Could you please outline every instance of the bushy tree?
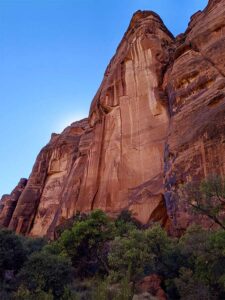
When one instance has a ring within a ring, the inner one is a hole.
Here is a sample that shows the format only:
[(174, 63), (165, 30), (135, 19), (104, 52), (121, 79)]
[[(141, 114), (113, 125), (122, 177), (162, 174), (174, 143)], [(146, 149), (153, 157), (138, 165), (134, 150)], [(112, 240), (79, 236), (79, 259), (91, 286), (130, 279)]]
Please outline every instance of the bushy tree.
[(115, 285), (112, 285), (109, 277), (104, 279), (98, 280), (95, 285), (92, 295), (91, 299), (94, 300), (131, 300), (133, 297), (133, 287), (130, 283), (130, 281), (129, 272), (125, 275), (124, 275), (123, 279)]
[(225, 179), (216, 175), (212, 175), (201, 181), (195, 181), (188, 183), (181, 188), (180, 195), (180, 200), (188, 204), (191, 209), (196, 213), (205, 216), (222, 228), (225, 229)]
[(129, 268), (130, 271), (131, 279), (134, 280), (144, 274), (145, 263), (146, 263), (148, 259), (147, 252), (147, 248), (145, 236), (144, 232), (138, 230), (134, 230), (129, 233), (129, 236), (123, 237), (117, 237), (111, 242), (110, 246), (110, 250), (108, 258), (110, 269), (110, 274), (113, 281), (120, 281), (126, 274)]
[(26, 259), (26, 251), (23, 245), (22, 240), (21, 238), (14, 233), (8, 230), (4, 229), (3, 229), (1, 230), (0, 231), (0, 273), (1, 281), (3, 278), (6, 270), (11, 270), (15, 272), (16, 273), (21, 268), (23, 264)]
[(185, 258), (185, 264), (180, 265), (180, 275), (175, 281), (181, 296), (185, 293), (185, 289), (189, 286), (190, 291), (190, 295), (197, 297), (201, 294), (203, 294), (207, 289), (210, 299), (223, 299), (225, 296), (225, 289), (223, 281), (225, 277), (225, 230), (213, 231), (203, 230), (202, 228), (194, 226), (189, 228), (179, 242), (179, 245), (181, 253)]
[(27, 257), (28, 255), (29, 257), (32, 253), (36, 252), (40, 252), (47, 243), (47, 242), (48, 241), (43, 238), (34, 238), (26, 237), (24, 238), (23, 239), (23, 245), (25, 249)]
[(137, 221), (132, 217), (132, 213), (131, 212), (127, 210), (123, 210), (119, 215), (115, 221), (115, 228), (116, 230), (115, 235), (118, 236), (127, 236), (132, 230), (140, 228), (141, 226), (138, 221)]
[[(218, 299), (217, 296), (210, 293), (210, 287), (203, 282), (196, 278), (192, 270), (187, 268), (181, 268), (180, 271), (179, 277), (175, 278), (174, 281), (179, 293), (179, 296), (175, 299), (190, 300), (196, 299), (209, 300)], [(175, 298), (170, 298), (173, 299)]]
[(146, 271), (149, 273), (155, 273), (161, 275), (165, 278), (170, 278), (176, 276), (179, 270), (178, 266), (182, 261), (183, 259), (177, 246), (177, 239), (169, 237), (166, 231), (160, 225), (156, 225), (146, 230), (145, 231), (146, 241), (148, 257), (148, 261), (146, 264)]
[(65, 230), (62, 234), (57, 242), (51, 246), (45, 248), (52, 253), (60, 253), (60, 255), (69, 257), (71, 260), (73, 265), (76, 269), (78, 275), (82, 277), (83, 276), (93, 275), (97, 272), (108, 273), (107, 254), (108, 249), (107, 242), (113, 238), (114, 234), (114, 228), (113, 224), (110, 220), (106, 214), (99, 210), (95, 210), (86, 219), (79, 221), (75, 222), (71, 230)]
[(115, 279), (119, 280), (123, 278), (129, 268), (130, 270), (131, 279), (134, 281), (144, 275), (155, 273), (162, 275), (177, 274), (176, 264), (177, 260), (176, 249), (176, 242), (169, 238), (166, 233), (158, 224), (146, 230), (132, 230), (127, 237), (119, 237), (112, 241), (108, 258), (111, 269), (111, 276)]
[(31, 255), (26, 263), (19, 273), (18, 277), (20, 284), (24, 286), (28, 290), (34, 294), (38, 289), (47, 293), (52, 292), (55, 298), (59, 298), (63, 295), (65, 286), (71, 282), (72, 278), (72, 269), (69, 261), (65, 258), (43, 252), (35, 253)]
[(51, 292), (45, 292), (42, 290), (38, 289), (34, 291), (31, 291), (24, 287), (25, 286), (20, 286), (17, 292), (14, 293), (13, 298), (15, 300), (53, 300), (54, 298)]

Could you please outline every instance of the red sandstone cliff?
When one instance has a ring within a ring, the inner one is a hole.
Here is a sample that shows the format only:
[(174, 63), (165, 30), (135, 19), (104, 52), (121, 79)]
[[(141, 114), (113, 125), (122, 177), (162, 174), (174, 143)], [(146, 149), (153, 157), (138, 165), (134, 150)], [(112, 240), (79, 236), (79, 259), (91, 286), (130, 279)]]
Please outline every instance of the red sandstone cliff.
[(113, 215), (124, 209), (131, 209), (137, 219), (144, 223), (156, 221), (166, 224), (168, 216), (175, 227), (185, 227), (192, 218), (185, 214), (185, 207), (181, 207), (176, 196), (179, 184), (214, 172), (225, 175), (225, 13), (225, 0), (210, 1), (205, 10), (193, 16), (186, 32), (175, 39), (166, 28), (159, 16), (152, 12), (136, 12), (115, 54), (106, 70), (104, 78), (91, 106), (89, 118), (72, 124), (59, 135), (53, 135), (48, 145), (42, 149), (36, 161), (27, 184), (20, 188), (21, 192), (14, 202), (12, 194), (4, 197), (0, 209), (0, 224), (24, 234), (53, 236), (56, 226), (72, 216), (78, 211), (87, 212), (96, 208), (100, 208)]
[(168, 69), (164, 79), (164, 87), (167, 91), (169, 103), (170, 117), (170, 122), (168, 138), (166, 145), (165, 158), (165, 196), (167, 204), (167, 210), (169, 215), (172, 219), (175, 226), (181, 227), (185, 228), (193, 219), (185, 212), (185, 207), (181, 207), (176, 196), (179, 184), (192, 180), (205, 177), (213, 173), (224, 176), (225, 172), (225, 0), (211, 0), (205, 10), (197, 13), (193, 16), (185, 33), (176, 39), (176, 50), (174, 54), (174, 59), (172, 64)]

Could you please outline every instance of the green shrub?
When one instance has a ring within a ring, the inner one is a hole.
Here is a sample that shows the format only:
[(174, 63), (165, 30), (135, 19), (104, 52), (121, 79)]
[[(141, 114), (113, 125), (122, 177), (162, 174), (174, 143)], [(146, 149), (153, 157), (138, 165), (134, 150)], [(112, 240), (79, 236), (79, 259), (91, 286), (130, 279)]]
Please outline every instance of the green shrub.
[(121, 281), (116, 284), (112, 284), (109, 277), (104, 279), (105, 280), (99, 280), (96, 284), (92, 297), (93, 300), (131, 300), (133, 296), (133, 287), (130, 281), (129, 274), (129, 270), (124, 276), (124, 277)]
[(23, 244), (26, 251), (26, 255), (29, 256), (32, 254), (32, 253), (41, 251), (46, 244), (47, 244), (47, 241), (45, 239), (41, 238), (33, 238), (27, 237), (23, 239)]
[[(190, 227), (180, 240), (179, 245), (181, 253), (186, 259), (183, 268), (180, 264), (180, 275), (175, 281), (181, 296), (184, 294), (187, 286), (191, 289), (190, 295), (198, 296), (200, 292), (202, 293), (207, 290), (208, 295), (213, 299), (214, 295), (218, 299), (223, 299), (225, 296), (224, 277), (225, 279), (225, 230), (213, 231), (204, 230), (196, 226), (194, 227)], [(200, 286), (202, 286), (202, 291), (200, 291)]]
[(51, 290), (55, 298), (59, 298), (63, 295), (65, 286), (71, 282), (72, 278), (72, 269), (70, 264), (68, 260), (62, 257), (49, 254), (43, 252), (32, 254), (18, 275), (18, 278), (21, 284), (31, 292), (33, 293), (37, 290), (40, 290), (49, 293)]
[(141, 226), (140, 225), (132, 216), (131, 212), (126, 210), (123, 210), (115, 221), (115, 227), (116, 231), (115, 235), (118, 236), (127, 236), (132, 230), (136, 229)]
[(8, 230), (2, 229), (4, 230), (0, 230), (0, 279), (3, 279), (5, 271), (8, 270), (13, 270), (15, 273), (18, 272), (24, 263), (26, 259), (26, 252), (22, 242), (21, 238), (12, 232)]
[(55, 246), (60, 252), (61, 255), (69, 257), (79, 276), (88, 276), (93, 275), (97, 272), (108, 273), (107, 256), (107, 247), (106, 242), (113, 238), (113, 224), (106, 215), (106, 214), (99, 210), (95, 210), (89, 215), (86, 220), (79, 221), (74, 224), (71, 230), (67, 230), (63, 232)]
[[(156, 274), (162, 278), (162, 287), (166, 292), (169, 299), (201, 299), (206, 300), (225, 299), (225, 230), (204, 230), (200, 227), (194, 226), (190, 227), (180, 239), (168, 236), (167, 232), (157, 224), (145, 230), (134, 221), (130, 213), (126, 211), (122, 212), (115, 221), (110, 220), (104, 212), (97, 210), (88, 215), (78, 216), (70, 229), (64, 230), (56, 241), (47, 243), (43, 240), (21, 237), (7, 230), (0, 230), (0, 272), (1, 277), (0, 294), (0, 299), (52, 300), (50, 299), (73, 300), (89, 299), (96, 300), (128, 300), (132, 299), (135, 284), (147, 275)], [(211, 187), (207, 184), (205, 193), (212, 197)]]
[(14, 294), (13, 299), (18, 300), (53, 300), (54, 298), (51, 292), (46, 293), (46, 292), (43, 291), (38, 289), (34, 291), (30, 291), (26, 288), (24, 286), (20, 286), (22, 287), (19, 287), (18, 291)]
[(201, 181), (196, 181), (190, 182), (181, 187), (179, 196), (181, 203), (182, 201), (185, 205), (188, 204), (192, 211), (198, 215), (202, 215), (206, 217), (210, 220), (215, 224), (225, 230), (225, 216), (224, 212), (225, 202), (225, 180), (219, 176), (215, 175), (210, 175), (205, 179)]
[(147, 274), (156, 273), (162, 275), (174, 273), (176, 274), (177, 270), (176, 264), (177, 256), (176, 242), (169, 238), (166, 233), (158, 224), (146, 230), (132, 230), (127, 237), (117, 237), (111, 244), (108, 259), (111, 270), (111, 276), (113, 280), (121, 280), (130, 267), (131, 280), (136, 280)]

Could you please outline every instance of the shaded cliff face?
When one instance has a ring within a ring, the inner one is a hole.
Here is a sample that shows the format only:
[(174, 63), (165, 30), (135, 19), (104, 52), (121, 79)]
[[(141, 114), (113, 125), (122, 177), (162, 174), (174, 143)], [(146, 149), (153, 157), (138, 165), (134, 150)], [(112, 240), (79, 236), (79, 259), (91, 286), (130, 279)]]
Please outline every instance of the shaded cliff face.
[(10, 195), (3, 195), (0, 204), (0, 225), (5, 226), (3, 227), (8, 227), (10, 223), (12, 216), (17, 205), (17, 203), (27, 183), (27, 179), (24, 178), (23, 177), (15, 188)]
[(176, 196), (180, 184), (197, 178), (202, 178), (211, 173), (225, 174), (225, 25), (225, 0), (210, 1), (205, 10), (194, 15), (186, 32), (174, 39), (161, 20), (154, 12), (138, 11), (133, 17), (126, 33), (108, 67), (101, 85), (92, 103), (89, 118), (72, 124), (59, 135), (53, 135), (50, 142), (39, 154), (27, 184), (22, 189), (16, 200), (12, 201), (12, 194), (4, 197), (0, 210), (0, 224), (22, 233), (37, 236), (46, 235), (53, 238), (56, 226), (79, 211), (86, 212), (99, 208), (112, 215), (117, 215), (122, 209), (130, 209), (138, 220), (146, 224), (159, 220), (164, 225), (168, 224), (168, 216), (174, 228), (184, 228), (193, 218), (185, 213), (186, 208), (181, 206)]
[(167, 91), (170, 105), (170, 126), (166, 148), (165, 159), (165, 196), (169, 215), (173, 220), (175, 226), (181, 229), (186, 227), (194, 220), (185, 211), (187, 207), (182, 207), (176, 196), (179, 188), (179, 184), (205, 177), (215, 173), (224, 177), (225, 171), (225, 50), (225, 1), (210, 1), (208, 6), (203, 12), (199, 12), (192, 17), (186, 33), (178, 37), (176, 49), (172, 66), (168, 70), (164, 82), (164, 87)]

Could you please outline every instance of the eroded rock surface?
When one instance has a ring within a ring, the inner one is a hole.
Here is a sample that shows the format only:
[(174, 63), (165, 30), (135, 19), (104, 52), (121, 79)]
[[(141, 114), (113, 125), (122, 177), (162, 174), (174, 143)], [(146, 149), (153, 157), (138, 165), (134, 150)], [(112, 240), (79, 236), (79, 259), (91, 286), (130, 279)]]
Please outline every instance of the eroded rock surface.
[[(46, 235), (53, 238), (56, 226), (79, 211), (86, 212), (99, 208), (114, 216), (124, 209), (130, 209), (139, 221), (146, 224), (156, 221), (168, 226), (170, 222), (175, 229), (184, 228), (192, 221), (192, 217), (186, 213), (186, 208), (180, 205), (176, 195), (180, 184), (197, 178), (202, 178), (211, 173), (225, 175), (225, 18), (225, 0), (211, 0), (203, 12), (198, 12), (192, 17), (186, 32), (175, 39), (166, 28), (159, 16), (152, 12), (142, 11), (135, 13), (128, 28), (115, 54), (106, 70), (102, 83), (92, 103), (89, 118), (72, 124), (59, 135), (53, 135), (50, 142), (39, 154), (25, 189), (16, 201), (13, 209), (3, 209), (0, 213), (0, 224), (22, 233), (37, 236)], [(10, 201), (8, 195), (3, 201), (6, 207)]]
[[(53, 134), (51, 140), (47, 146), (43, 148), (38, 156), (27, 184), (20, 198), (10, 222), (9, 228), (24, 234), (29, 234), (37, 236), (47, 235), (52, 237), (56, 223), (64, 218), (69, 218), (73, 215), (71, 206), (76, 198), (77, 189), (79, 185), (83, 170), (80, 170), (79, 163), (82, 159), (82, 155), (78, 160), (80, 153), (79, 146), (82, 135), (88, 126), (87, 119), (74, 123), (63, 131), (61, 135)], [(77, 174), (74, 176), (74, 171)]]
[(167, 30), (158, 16), (150, 12), (137, 12), (132, 19), (129, 27), (124, 37), (106, 71), (102, 84), (92, 103), (89, 120), (90, 125), (93, 131), (92, 143), (90, 145), (88, 163), (85, 167), (85, 173), (77, 205), (77, 209), (81, 211), (88, 211), (96, 208), (100, 208), (107, 212), (115, 213), (129, 207), (140, 221), (147, 223), (150, 219), (164, 221), (166, 215), (163, 203), (163, 155), (168, 129), (168, 115), (167, 104), (161, 91), (163, 71), (169, 62), (171, 46), (173, 42), (173, 37)]
[[(167, 297), (165, 292), (164, 291), (161, 286), (161, 279), (158, 275), (154, 274), (153, 274), (143, 278), (142, 280), (137, 283), (135, 287), (138, 293), (138, 295), (134, 296), (132, 300), (151, 299), (153, 298), (151, 296), (155, 297), (155, 299), (160, 300), (167, 300)], [(145, 297), (146, 294), (146, 299)]]
[(27, 179), (23, 178), (22, 177), (17, 185), (10, 195), (3, 195), (0, 204), (0, 225), (5, 226), (3, 227), (8, 227), (15, 209), (17, 205), (18, 200), (20, 197), (27, 183)]
[(179, 184), (205, 177), (211, 174), (216, 174), (224, 176), (225, 172), (225, 50), (225, 1), (210, 1), (208, 6), (203, 12), (195, 14), (192, 18), (186, 33), (177, 38), (177, 45), (175, 53), (175, 59), (171, 67), (165, 77), (164, 86), (168, 92), (170, 108), (170, 126), (165, 155), (165, 174), (166, 180), (165, 184), (168, 213), (173, 220), (174, 225), (178, 228), (185, 228), (194, 220), (185, 212), (186, 208), (179, 203), (176, 195), (179, 188)]

